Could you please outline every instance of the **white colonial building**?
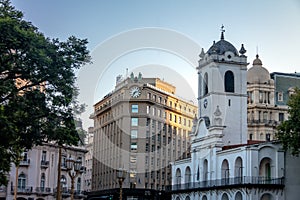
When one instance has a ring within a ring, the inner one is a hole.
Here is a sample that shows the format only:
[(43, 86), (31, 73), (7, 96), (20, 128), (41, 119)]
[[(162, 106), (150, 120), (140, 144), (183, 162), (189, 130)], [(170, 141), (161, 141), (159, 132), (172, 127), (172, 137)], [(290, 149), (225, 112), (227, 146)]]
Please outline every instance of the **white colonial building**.
[[(292, 176), (299, 168), (299, 160), (292, 157), (286, 153), (281, 149), (280, 145), (274, 142), (256, 143), (252, 140), (247, 140), (247, 57), (243, 54), (247, 53), (242, 44), (239, 53), (233, 45), (224, 39), (224, 33), (222, 30), (221, 40), (213, 44), (206, 53), (202, 50), (199, 63), (198, 72), (199, 79), (198, 98), (199, 118), (194, 120), (194, 125), (191, 137), (191, 158), (176, 161), (172, 166), (172, 199), (177, 200), (187, 200), (191, 199), (208, 200), (268, 200), (297, 199), (297, 191), (299, 191), (300, 179)], [(274, 84), (270, 80), (270, 85), (266, 86), (266, 90), (274, 91)], [(255, 60), (254, 65), (260, 65), (259, 60)], [(291, 179), (284, 179), (288, 177)]]

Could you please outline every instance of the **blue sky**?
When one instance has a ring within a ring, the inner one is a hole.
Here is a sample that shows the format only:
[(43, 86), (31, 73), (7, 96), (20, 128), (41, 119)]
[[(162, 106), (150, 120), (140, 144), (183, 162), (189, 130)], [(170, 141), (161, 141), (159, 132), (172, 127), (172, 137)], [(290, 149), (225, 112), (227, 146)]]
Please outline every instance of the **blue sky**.
[[(49, 37), (64, 40), (71, 35), (81, 38), (87, 38), (89, 42), (88, 46), (91, 52), (96, 52), (98, 47), (102, 45), (108, 40), (131, 30), (154, 27), (173, 31), (185, 36), (206, 50), (210, 47), (214, 40), (218, 41), (220, 37), (220, 27), (223, 23), (225, 27), (225, 39), (230, 41), (238, 50), (242, 42), (247, 50), (248, 62), (253, 63), (257, 49), (264, 66), (271, 72), (277, 71), (286, 72), (300, 72), (300, 58), (299, 54), (300, 40), (300, 0), (294, 0), (244, 0), (213, 0), (209, 1), (201, 0), (190, 1), (176, 0), (153, 0), (149, 1), (143, 0), (60, 0), (12, 0), (12, 4), (18, 9), (24, 12), (25, 19), (32, 22), (42, 32)], [(197, 63), (191, 64), (181, 60), (173, 54), (158, 49), (135, 51), (121, 55), (110, 63), (100, 75), (92, 98), (94, 103), (100, 99), (104, 94), (113, 89), (115, 75), (125, 73), (125, 67), (131, 71), (142, 66), (148, 69), (153, 65), (161, 65), (173, 70), (183, 76), (193, 90), (196, 91), (196, 74), (192, 67), (187, 70), (183, 70), (186, 74), (180, 70)], [(159, 73), (160, 78), (165, 79), (175, 85), (179, 82), (168, 78)], [(191, 51), (197, 62), (200, 50)], [(86, 118), (92, 112), (90, 104), (87, 114), (82, 117)], [(114, 48), (122, 47), (125, 43), (121, 41)], [(92, 84), (86, 79), (86, 86)], [(95, 53), (94, 56), (102, 56)], [(152, 70), (154, 74), (158, 71)], [(85, 124), (90, 125), (90, 121)]]

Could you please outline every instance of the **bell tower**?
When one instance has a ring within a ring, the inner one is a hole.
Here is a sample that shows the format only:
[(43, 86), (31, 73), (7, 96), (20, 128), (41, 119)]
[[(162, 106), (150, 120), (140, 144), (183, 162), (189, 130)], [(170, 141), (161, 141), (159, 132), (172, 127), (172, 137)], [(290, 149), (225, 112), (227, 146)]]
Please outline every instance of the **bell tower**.
[(198, 105), (200, 120), (201, 118), (205, 120), (209, 135), (212, 129), (217, 128), (222, 131), (222, 141), (223, 145), (229, 145), (245, 143), (247, 142), (247, 76), (247, 57), (244, 55), (246, 51), (242, 43), (240, 51), (239, 51), (229, 42), (225, 40), (224, 33), (224, 26), (221, 27), (221, 36), (219, 42), (213, 42), (213, 44), (206, 53), (202, 48), (199, 61), (198, 72)]

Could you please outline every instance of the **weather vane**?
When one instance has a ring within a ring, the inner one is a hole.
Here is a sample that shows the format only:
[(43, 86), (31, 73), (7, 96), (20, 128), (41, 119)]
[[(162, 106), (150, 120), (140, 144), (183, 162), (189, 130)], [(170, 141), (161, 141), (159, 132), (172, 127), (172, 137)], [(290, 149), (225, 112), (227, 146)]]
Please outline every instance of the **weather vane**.
[(221, 28), (221, 32), (225, 32), (224, 25), (222, 24)]

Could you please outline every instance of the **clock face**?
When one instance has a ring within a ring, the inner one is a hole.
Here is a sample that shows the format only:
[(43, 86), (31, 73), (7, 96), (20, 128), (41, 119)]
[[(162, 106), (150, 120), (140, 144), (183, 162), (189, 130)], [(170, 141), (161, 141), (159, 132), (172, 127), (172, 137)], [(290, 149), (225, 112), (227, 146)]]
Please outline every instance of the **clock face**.
[(130, 93), (131, 97), (136, 98), (140, 96), (141, 92), (139, 88), (140, 87), (135, 86), (130, 89)]
[(207, 108), (208, 102), (208, 100), (206, 98), (203, 103), (204, 108)]

